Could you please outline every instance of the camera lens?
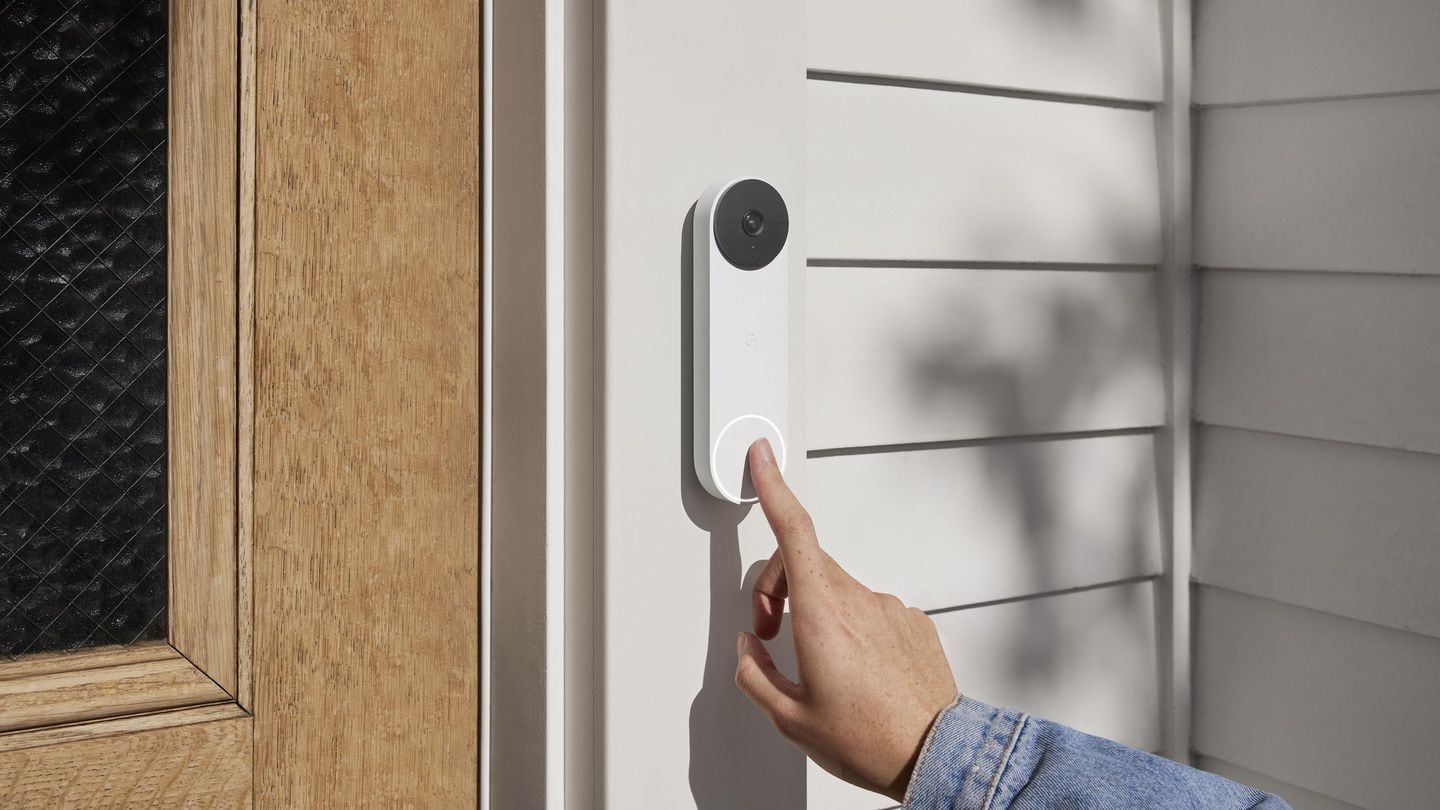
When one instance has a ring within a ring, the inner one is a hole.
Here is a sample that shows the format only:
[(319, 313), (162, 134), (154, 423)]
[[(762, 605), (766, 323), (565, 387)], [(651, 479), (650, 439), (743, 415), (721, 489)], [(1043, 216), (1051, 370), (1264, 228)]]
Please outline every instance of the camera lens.
[(764, 217), (758, 210), (753, 209), (746, 212), (741, 219), (741, 227), (745, 234), (751, 237), (755, 237), (761, 234), (764, 229), (765, 222)]
[(758, 270), (770, 266), (785, 248), (790, 227), (788, 210), (784, 200), (773, 186), (758, 178), (743, 178), (734, 182), (720, 192), (714, 201), (711, 213), (710, 237), (728, 265), (743, 271)]

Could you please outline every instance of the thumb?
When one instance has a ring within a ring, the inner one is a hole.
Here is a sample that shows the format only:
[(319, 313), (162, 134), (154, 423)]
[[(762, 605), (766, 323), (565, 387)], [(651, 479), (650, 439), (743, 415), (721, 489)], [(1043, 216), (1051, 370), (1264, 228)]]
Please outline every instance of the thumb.
[(761, 641), (751, 633), (740, 633), (737, 637), (737, 650), (738, 658), (735, 679), (737, 687), (783, 732), (788, 719), (793, 717), (798, 705), (799, 686), (779, 672), (772, 658)]

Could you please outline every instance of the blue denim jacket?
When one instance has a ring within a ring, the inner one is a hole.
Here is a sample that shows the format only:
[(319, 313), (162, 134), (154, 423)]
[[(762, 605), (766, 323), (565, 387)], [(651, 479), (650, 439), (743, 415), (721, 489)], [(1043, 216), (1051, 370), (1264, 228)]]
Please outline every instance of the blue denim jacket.
[(905, 807), (913, 810), (993, 810), (1036, 808), (1251, 808), (1281, 810), (1289, 806), (1280, 798), (1177, 763), (1022, 713), (960, 697), (939, 715), (922, 749), (905, 796)]

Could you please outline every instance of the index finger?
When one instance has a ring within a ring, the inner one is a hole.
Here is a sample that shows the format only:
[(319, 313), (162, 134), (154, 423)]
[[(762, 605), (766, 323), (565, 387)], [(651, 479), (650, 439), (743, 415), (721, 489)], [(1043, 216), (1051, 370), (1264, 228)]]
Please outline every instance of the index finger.
[(775, 460), (772, 449), (767, 440), (762, 438), (751, 446), (749, 456), (751, 478), (764, 513), (776, 537), (790, 589), (794, 592), (817, 569), (823, 558), (811, 518), (784, 480)]

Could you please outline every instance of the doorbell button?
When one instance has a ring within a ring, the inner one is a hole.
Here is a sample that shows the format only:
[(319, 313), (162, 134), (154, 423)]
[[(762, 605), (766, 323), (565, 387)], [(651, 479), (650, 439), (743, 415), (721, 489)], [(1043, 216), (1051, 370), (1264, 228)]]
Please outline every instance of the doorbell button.
[(750, 503), (756, 499), (746, 471), (747, 452), (754, 441), (766, 437), (777, 450), (777, 462), (784, 468), (788, 389), (789, 314), (788, 209), (779, 191), (766, 181), (751, 177), (724, 181), (710, 186), (696, 203), (693, 231), (693, 420), (695, 472), (709, 494), (732, 503)]
[[(778, 468), (784, 473), (786, 462), (786, 447), (783, 436), (773, 422), (763, 416), (747, 415), (738, 417), (722, 428), (716, 440), (715, 449), (711, 459), (712, 468), (711, 473), (723, 498), (734, 503), (752, 503), (758, 501), (748, 469), (748, 454), (752, 444), (762, 438), (769, 440), (775, 455)], [(737, 480), (741, 485), (735, 490), (729, 488)]]

